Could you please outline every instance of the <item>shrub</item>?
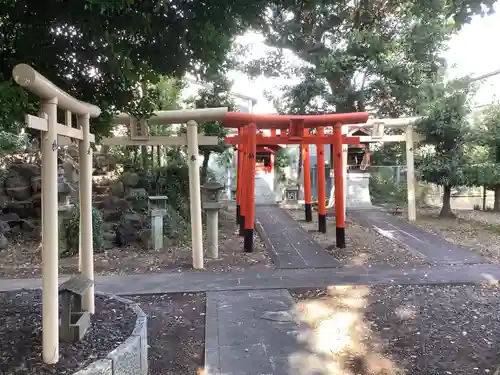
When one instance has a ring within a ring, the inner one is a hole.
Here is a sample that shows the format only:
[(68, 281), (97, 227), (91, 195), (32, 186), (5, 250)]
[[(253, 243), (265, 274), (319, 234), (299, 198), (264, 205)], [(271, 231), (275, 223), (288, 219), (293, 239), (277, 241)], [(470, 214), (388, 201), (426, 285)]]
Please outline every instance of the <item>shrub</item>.
[[(79, 246), (79, 234), (80, 208), (79, 204), (75, 204), (71, 212), (70, 218), (66, 224), (67, 254), (65, 255), (72, 256), (78, 254)], [(102, 245), (102, 234), (103, 214), (96, 208), (92, 206), (92, 219), (93, 243), (94, 251), (97, 251)]]

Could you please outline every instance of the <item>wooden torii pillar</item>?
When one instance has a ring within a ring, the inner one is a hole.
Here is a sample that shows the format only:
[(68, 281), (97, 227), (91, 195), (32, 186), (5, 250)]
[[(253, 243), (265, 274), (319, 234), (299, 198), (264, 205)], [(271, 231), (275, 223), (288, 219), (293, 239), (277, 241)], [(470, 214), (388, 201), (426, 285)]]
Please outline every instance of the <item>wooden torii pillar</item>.
[[(218, 137), (198, 135), (198, 121), (204, 122), (224, 120), (227, 111), (227, 107), (189, 110), (157, 111), (150, 118), (139, 121), (127, 114), (120, 114), (113, 119), (113, 123), (130, 126), (130, 137), (112, 137), (103, 139), (100, 144), (108, 146), (188, 146), (188, 152), (191, 226), (193, 267), (201, 270), (204, 266), (203, 255), (200, 178), (198, 145), (217, 145), (219, 141)], [(178, 136), (150, 136), (148, 130), (148, 124), (168, 125), (186, 123), (187, 127), (187, 134)]]
[[(364, 124), (345, 124), (344, 126), (349, 129), (347, 133), (352, 133), (360, 129), (372, 128), (371, 136), (359, 136), (360, 143), (371, 142), (405, 142), (407, 170), (407, 191), (408, 213), (408, 221), (416, 221), (416, 199), (415, 178), (414, 155), (414, 142), (422, 141), (423, 137), (415, 132), (413, 128), (414, 124), (420, 117), (409, 117), (407, 118), (371, 119)], [(404, 128), (404, 134), (396, 135), (385, 134), (385, 128)]]
[[(42, 132), (41, 148), (42, 160), (42, 278), (42, 351), (43, 361), (48, 364), (56, 364), (59, 359), (59, 306), (58, 283), (59, 240), (58, 225), (58, 165), (57, 161), (58, 137), (62, 136), (79, 140), (79, 161), (80, 173), (79, 177), (80, 201), (80, 222), (81, 274), (90, 280), (94, 280), (92, 220), (92, 150), (90, 144), (96, 140), (90, 132), (90, 117), (99, 117), (101, 110), (96, 106), (77, 100), (59, 88), (27, 64), (19, 64), (13, 70), (13, 78), (18, 84), (39, 97), (41, 102), (41, 117), (26, 115), (26, 126)], [(94, 290), (93, 286), (88, 289), (83, 308), (90, 313), (94, 313)], [(66, 124), (59, 124), (57, 120), (57, 107), (66, 111)], [(79, 128), (73, 128), (71, 122), (72, 113), (77, 116)]]

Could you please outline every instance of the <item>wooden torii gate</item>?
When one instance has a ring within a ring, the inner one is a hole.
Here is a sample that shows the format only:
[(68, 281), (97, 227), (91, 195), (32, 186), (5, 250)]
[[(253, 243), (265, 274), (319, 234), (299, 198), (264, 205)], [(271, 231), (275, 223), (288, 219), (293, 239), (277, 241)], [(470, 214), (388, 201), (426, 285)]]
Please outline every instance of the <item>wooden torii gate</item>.
[[(188, 149), (190, 202), (192, 245), (193, 268), (202, 269), (204, 265), (203, 256), (202, 229), (201, 200), (198, 145), (217, 145), (219, 140), (217, 136), (208, 136), (198, 135), (198, 122), (220, 121), (224, 119), (228, 110), (225, 106), (219, 108), (210, 108), (187, 110), (155, 111), (150, 118), (139, 121), (127, 114), (119, 114), (112, 121), (116, 124), (127, 125), (130, 130), (130, 137), (114, 137), (106, 138), (101, 141), (101, 145), (112, 146), (180, 146), (187, 145)], [(148, 124), (168, 125), (186, 123), (187, 127), (187, 135), (173, 136), (149, 136)]]
[[(59, 357), (59, 319), (58, 268), (59, 255), (58, 212), (58, 164), (57, 159), (58, 137), (63, 136), (79, 140), (79, 155), (80, 225), (81, 273), (90, 280), (94, 280), (92, 218), (92, 150), (90, 144), (94, 141), (94, 137), (90, 132), (90, 118), (98, 117), (102, 111), (97, 106), (77, 100), (59, 88), (27, 64), (19, 64), (13, 70), (13, 77), (16, 83), (39, 97), (41, 102), (41, 117), (26, 115), (26, 125), (42, 132), (41, 143), (42, 167), (41, 171), (42, 211), (42, 349), (43, 361), (48, 364), (58, 363)], [(94, 314), (94, 289), (92, 285), (84, 299), (84, 310)], [(57, 107), (65, 111), (66, 124), (59, 124), (57, 120)], [(77, 116), (79, 129), (73, 128), (71, 122), (72, 114)]]
[[(409, 117), (407, 118), (369, 119), (365, 124), (358, 124), (352, 123), (343, 125), (343, 132), (347, 134), (351, 134), (361, 129), (371, 129), (371, 135), (363, 136), (359, 136), (360, 143), (387, 142), (405, 142), (407, 171), (407, 185), (408, 221), (416, 221), (416, 200), (414, 154), (414, 143), (423, 140), (422, 136), (414, 132), (413, 125), (420, 117)], [(398, 135), (385, 134), (385, 128), (403, 128), (405, 133)], [(345, 155), (343, 168), (347, 169), (347, 150), (345, 150)]]
[[(367, 121), (369, 113), (349, 113), (322, 115), (289, 116), (285, 115), (265, 115), (242, 113), (228, 113), (222, 126), (238, 128), (238, 135), (226, 138), (227, 143), (238, 145), (238, 161), (237, 190), (237, 205), (240, 216), (240, 227), (245, 227), (240, 233), (244, 235), (244, 249), (249, 252), (253, 251), (253, 234), (255, 215), (254, 191), (255, 187), (255, 158), (257, 145), (289, 144), (316, 145), (334, 144), (335, 156), (334, 160), (335, 178), (336, 236), (336, 244), (340, 249), (345, 247), (344, 185), (342, 147), (342, 143), (359, 143), (359, 137), (344, 137), (341, 132), (342, 123), (362, 123)], [(320, 232), (326, 232), (326, 194), (324, 150), (320, 149), (318, 156), (318, 224)], [(280, 129), (288, 134), (276, 136), (274, 130), (271, 136), (265, 136), (257, 133), (257, 129)], [(305, 208), (306, 220), (312, 213), (310, 201), (310, 189), (305, 191)], [(324, 135), (324, 127), (333, 125), (333, 135)], [(309, 128), (316, 128), (317, 135), (307, 135)], [(309, 179), (309, 176), (305, 176), (305, 181)], [(306, 153), (307, 163), (309, 158)]]

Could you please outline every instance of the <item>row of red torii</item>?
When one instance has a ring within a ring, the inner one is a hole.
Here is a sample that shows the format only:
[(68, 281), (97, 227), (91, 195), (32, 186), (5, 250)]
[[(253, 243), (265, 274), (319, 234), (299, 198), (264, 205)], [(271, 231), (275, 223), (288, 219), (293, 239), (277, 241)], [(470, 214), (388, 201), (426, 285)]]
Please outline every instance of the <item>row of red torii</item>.
[[(247, 232), (245, 246), (248, 251), (248, 238), (253, 237), (255, 156), (257, 145), (290, 143), (295, 144), (333, 144), (335, 153), (335, 177), (337, 232), (337, 244), (345, 241), (343, 222), (345, 213), (343, 176), (345, 169), (343, 144), (350, 142), (358, 144), (369, 141), (366, 137), (347, 137), (342, 130), (345, 124), (367, 127), (379, 128), (380, 123), (367, 122), (369, 115), (365, 113), (356, 113), (304, 116), (263, 115), (228, 112), (228, 108), (208, 108), (189, 110), (157, 111), (151, 118), (138, 122), (127, 114), (118, 114), (112, 123), (129, 125), (131, 136), (107, 138), (100, 143), (107, 145), (140, 146), (174, 146), (187, 145), (188, 154), (193, 268), (203, 269), (202, 218), (198, 149), (199, 145), (218, 145), (218, 138), (198, 135), (198, 122), (218, 121), (225, 127), (239, 128), (239, 136), (226, 140), (237, 145), (241, 163), (239, 167), (239, 202), (246, 202), (243, 207)], [(41, 106), (39, 116), (26, 115), (26, 126), (41, 131), (42, 177), (42, 289), (43, 297), (42, 320), (42, 354), (44, 362), (50, 364), (57, 363), (59, 358), (59, 300), (58, 296), (59, 278), (58, 223), (58, 167), (57, 158), (58, 140), (61, 136), (79, 141), (80, 250), (79, 259), (81, 275), (94, 281), (92, 226), (92, 146), (96, 139), (90, 132), (90, 118), (97, 118), (102, 112), (97, 106), (77, 100), (59, 88), (27, 64), (20, 64), (13, 69), (13, 78), (17, 83), (40, 98)], [(415, 201), (411, 122), (391, 122), (388, 126), (404, 126), (408, 128), (403, 136), (389, 136), (388, 141), (407, 141), (408, 180), (408, 207), (410, 220), (415, 220)], [(178, 137), (148, 136), (147, 129), (149, 124), (183, 124), (187, 125), (187, 135)], [(85, 295), (83, 309), (94, 314), (94, 286)], [(287, 136), (267, 137), (257, 133), (257, 129), (276, 129), (287, 130)], [(315, 128), (319, 131), (316, 136), (303, 137), (304, 129)], [(58, 123), (58, 109), (65, 112), (65, 124)], [(333, 126), (333, 135), (324, 135), (321, 130), (326, 126)], [(78, 120), (75, 128), (71, 122), (73, 114)]]

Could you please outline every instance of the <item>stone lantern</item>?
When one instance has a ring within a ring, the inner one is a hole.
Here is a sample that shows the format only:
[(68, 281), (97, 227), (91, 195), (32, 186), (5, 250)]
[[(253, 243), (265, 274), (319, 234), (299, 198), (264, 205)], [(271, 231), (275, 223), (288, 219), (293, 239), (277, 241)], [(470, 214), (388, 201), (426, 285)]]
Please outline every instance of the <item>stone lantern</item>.
[(220, 201), (221, 193), (224, 188), (222, 184), (215, 182), (208, 182), (201, 187), (202, 197), (202, 206), (207, 215), (207, 255), (213, 259), (218, 259), (218, 214), (222, 204)]

